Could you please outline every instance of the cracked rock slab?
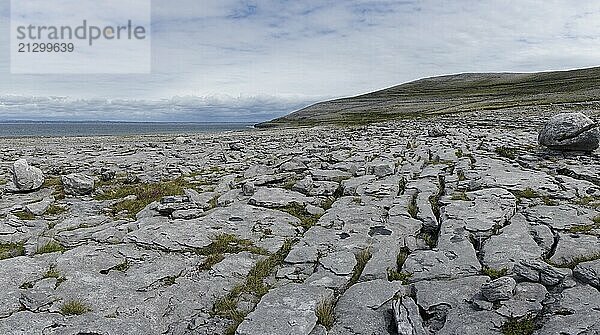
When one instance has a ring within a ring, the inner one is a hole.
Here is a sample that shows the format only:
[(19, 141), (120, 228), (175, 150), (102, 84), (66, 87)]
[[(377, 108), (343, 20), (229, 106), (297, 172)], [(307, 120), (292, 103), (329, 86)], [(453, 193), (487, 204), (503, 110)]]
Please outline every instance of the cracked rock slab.
[(263, 297), (254, 311), (247, 316), (237, 329), (236, 335), (253, 335), (257, 334), (280, 335), (295, 334), (302, 335), (306, 335), (310, 334), (316, 324), (317, 320), (315, 310), (318, 304), (332, 296), (332, 291), (321, 287), (304, 285), (292, 283), (272, 290)]

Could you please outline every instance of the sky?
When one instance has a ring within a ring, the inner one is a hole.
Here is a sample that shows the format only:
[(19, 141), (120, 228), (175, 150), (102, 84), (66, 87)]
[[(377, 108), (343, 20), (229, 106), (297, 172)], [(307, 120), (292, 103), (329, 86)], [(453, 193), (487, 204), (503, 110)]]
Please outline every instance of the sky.
[[(529, 72), (598, 66), (600, 57), (600, 7), (597, 0), (508, 0), (504, 1), (482, 0), (396, 0), (152, 0), (152, 29), (151, 74), (10, 75), (10, 0), (0, 0), (0, 119), (67, 120), (210, 121), (220, 122), (229, 121), (259, 122), (281, 116), (318, 101), (364, 93), (425, 77), (462, 72)], [(84, 1), (73, 1), (73, 11)]]

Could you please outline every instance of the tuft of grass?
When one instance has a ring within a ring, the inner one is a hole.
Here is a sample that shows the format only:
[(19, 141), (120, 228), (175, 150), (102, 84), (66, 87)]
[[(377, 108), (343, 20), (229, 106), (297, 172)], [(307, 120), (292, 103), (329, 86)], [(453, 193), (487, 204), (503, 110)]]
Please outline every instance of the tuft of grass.
[(523, 198), (528, 199), (539, 198), (540, 196), (536, 191), (530, 188), (527, 188), (523, 190), (515, 191), (514, 193), (518, 200)]
[(401, 195), (405, 193), (406, 189), (406, 187), (408, 183), (407, 179), (403, 176), (402, 177), (399, 181), (399, 190), (398, 194)]
[(400, 272), (396, 270), (390, 269), (387, 270), (387, 275), (388, 281), (401, 281), (403, 285), (407, 285), (409, 284), (409, 280), (412, 275), (413, 274), (402, 272)]
[(79, 301), (75, 300), (71, 300), (66, 302), (60, 307), (60, 313), (65, 316), (80, 315), (84, 314), (90, 311), (91, 311), (91, 309), (83, 303)]
[(495, 151), (499, 156), (511, 159), (516, 159), (517, 157), (517, 149), (503, 146), (495, 148)]
[(460, 148), (456, 150), (455, 153), (456, 157), (458, 158), (462, 158), (464, 155), (464, 153), (462, 149)]
[(43, 279), (50, 278), (54, 278), (57, 280), (55, 285), (55, 289), (59, 287), (66, 279), (64, 276), (61, 276), (61, 273), (53, 266), (44, 274)]
[(317, 317), (317, 323), (323, 325), (327, 330), (331, 329), (333, 325), (335, 320), (334, 307), (334, 303), (332, 299), (325, 299), (318, 304), (315, 313)]
[(45, 178), (44, 182), (42, 185), (43, 188), (50, 188), (54, 189), (53, 193), (52, 193), (56, 199), (60, 200), (65, 198), (64, 188), (62, 184), (61, 177), (59, 176), (52, 176), (54, 177), (49, 177)]
[(465, 181), (466, 179), (466, 177), (463, 170), (458, 170), (457, 172), (457, 176), (459, 181)]
[(600, 224), (600, 215), (595, 217), (594, 217), (592, 221), (597, 224)]
[(269, 253), (264, 249), (253, 245), (252, 241), (245, 239), (241, 239), (234, 235), (230, 234), (221, 234), (214, 237), (212, 243), (202, 248), (195, 250), (198, 254), (207, 256), (211, 255), (229, 253), (237, 253), (247, 251), (255, 254), (266, 255)]
[(396, 269), (387, 269), (388, 277), (388, 281), (401, 281), (404, 285), (408, 284), (408, 280), (413, 274), (402, 272), (401, 270), (407, 258), (410, 253), (409, 249), (403, 246), (397, 256), (396, 263)]
[(43, 277), (44, 279), (49, 278), (55, 278), (57, 279), (61, 277), (61, 276), (60, 272), (53, 267), (51, 267), (44, 275)]
[(31, 213), (27, 211), (24, 210), (18, 211), (11, 213), (17, 217), (22, 220), (34, 220), (35, 218), (35, 216)]
[(224, 258), (223, 254), (218, 253), (214, 253), (216, 254), (212, 254), (208, 255), (207, 259), (203, 261), (203, 263), (199, 265), (199, 270), (204, 271), (209, 270), (215, 265), (222, 261)]
[(461, 192), (456, 192), (452, 195), (451, 200), (469, 201), (471, 201), (470, 200), (464, 191), (459, 191)]
[(121, 199), (130, 195), (136, 195), (136, 200), (125, 200), (117, 203), (112, 206), (113, 215), (124, 210), (127, 211), (132, 218), (150, 203), (157, 201), (166, 196), (182, 195), (184, 189), (191, 186), (182, 176), (174, 180), (166, 181), (155, 183), (141, 183), (130, 185), (118, 185), (95, 197), (96, 200), (110, 200)]
[(328, 197), (322, 202), (321, 206), (324, 210), (328, 210), (332, 208), (334, 202), (336, 201), (337, 197)]
[(600, 229), (600, 222), (596, 222), (595, 220), (600, 218), (600, 217), (598, 217), (594, 219), (594, 223), (592, 224), (576, 226), (570, 227), (569, 230), (570, 233), (588, 233), (593, 230), (596, 229)]
[(250, 270), (244, 283), (237, 285), (225, 296), (217, 300), (213, 306), (212, 314), (224, 317), (234, 322), (226, 329), (225, 334), (229, 335), (233, 335), (239, 325), (244, 319), (247, 314), (237, 308), (237, 303), (241, 295), (245, 293), (254, 295), (258, 299), (268, 292), (270, 287), (264, 284), (264, 279), (272, 273), (276, 267), (282, 264), (296, 241), (288, 239), (278, 251), (267, 258), (256, 263), (254, 267)]
[(67, 209), (61, 206), (56, 205), (52, 204), (54, 205), (49, 206), (47, 210), (46, 210), (44, 214), (49, 215), (59, 215), (67, 211)]
[(372, 254), (370, 248), (366, 248), (355, 254), (355, 258), (357, 262), (353, 270), (353, 274), (347, 286), (349, 287), (357, 283), (366, 265), (371, 258)]
[(37, 249), (36, 254), (41, 254), (57, 252), (63, 252), (66, 250), (63, 246), (56, 242), (52, 241), (49, 242), (43, 246)]
[(536, 329), (536, 326), (534, 320), (530, 315), (520, 319), (516, 318), (510, 318), (501, 326), (502, 334), (507, 335), (529, 335), (533, 334)]
[(23, 242), (19, 242), (17, 243), (0, 243), (0, 260), (16, 257), (25, 255), (25, 251)]
[(547, 206), (557, 206), (559, 203), (556, 201), (552, 199), (547, 196), (542, 196), (541, 199), (543, 203)]
[(292, 190), (293, 186), (296, 184), (297, 180), (295, 179), (287, 179), (281, 186), (281, 187), (287, 190)]
[(307, 230), (316, 224), (321, 215), (312, 215), (306, 210), (306, 206), (297, 203), (293, 203), (285, 207), (281, 208), (282, 211), (286, 212), (291, 215), (297, 217), (301, 222), (302, 227)]
[(5, 185), (8, 183), (6, 179), (2, 178), (0, 178), (0, 186)]
[(418, 208), (417, 203), (418, 193), (415, 193), (411, 198), (408, 204), (408, 212), (413, 219), (417, 219), (418, 212)]
[(555, 267), (562, 268), (567, 268), (572, 269), (576, 267), (579, 263), (596, 260), (600, 259), (600, 253), (595, 253), (595, 254), (584, 256), (576, 257), (569, 261), (564, 263), (557, 263), (553, 262), (548, 259), (544, 259), (545, 262)]
[(588, 207), (596, 208), (596, 209), (600, 208), (600, 197), (598, 196), (584, 196), (586, 197), (581, 197), (574, 202), (575, 204)]
[(130, 265), (129, 261), (126, 259), (121, 263), (117, 264), (113, 269), (117, 271), (124, 272), (128, 269), (129, 269)]
[(487, 267), (483, 267), (482, 272), (483, 274), (488, 276), (493, 280), (497, 279), (504, 276), (508, 274), (508, 269), (506, 268), (499, 269), (495, 269)]

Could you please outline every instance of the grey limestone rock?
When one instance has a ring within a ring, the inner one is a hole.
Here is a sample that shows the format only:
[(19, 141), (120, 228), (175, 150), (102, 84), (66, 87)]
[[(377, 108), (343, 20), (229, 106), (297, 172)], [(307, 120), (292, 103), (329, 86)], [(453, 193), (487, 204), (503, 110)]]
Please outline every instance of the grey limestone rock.
[(12, 180), (17, 191), (30, 191), (35, 190), (40, 188), (44, 182), (44, 176), (42, 172), (39, 168), (29, 165), (25, 159), (20, 159), (13, 163), (12, 172), (13, 176)]
[(74, 173), (72, 174), (65, 175), (61, 177), (61, 178), (64, 189), (65, 194), (74, 195), (88, 195), (93, 191), (94, 187), (94, 179), (91, 177), (81, 173)]
[(495, 302), (501, 300), (508, 300), (513, 296), (513, 292), (516, 285), (516, 281), (510, 277), (502, 277), (483, 284), (481, 288), (482, 295), (490, 302)]
[(580, 263), (574, 268), (573, 273), (575, 277), (582, 282), (590, 285), (600, 290), (600, 259), (597, 260), (589, 261)]
[(583, 113), (561, 113), (553, 117), (544, 125), (539, 134), (538, 138), (539, 144), (553, 149), (564, 150), (569, 150), (592, 151), (598, 148), (600, 140), (600, 132), (598, 129), (597, 124)]
[(317, 305), (323, 301), (332, 297), (332, 291), (321, 287), (296, 284), (294, 283), (273, 289), (262, 298), (254, 311), (247, 316), (237, 329), (236, 335), (251, 335), (260, 334), (283, 335), (291, 334), (306, 335), (310, 334), (315, 327), (317, 322), (317, 317), (315, 313)]

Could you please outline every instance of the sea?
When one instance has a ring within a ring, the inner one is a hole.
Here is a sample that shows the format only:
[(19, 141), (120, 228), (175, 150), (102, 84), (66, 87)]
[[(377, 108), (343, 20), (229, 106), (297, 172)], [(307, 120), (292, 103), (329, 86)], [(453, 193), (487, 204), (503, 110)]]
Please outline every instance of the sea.
[(25, 121), (12, 121), (4, 122), (0, 121), (0, 138), (21, 137), (82, 137), (97, 136), (120, 136), (154, 134), (185, 134), (248, 130), (253, 128), (253, 123), (208, 123), (186, 122), (69, 122)]

